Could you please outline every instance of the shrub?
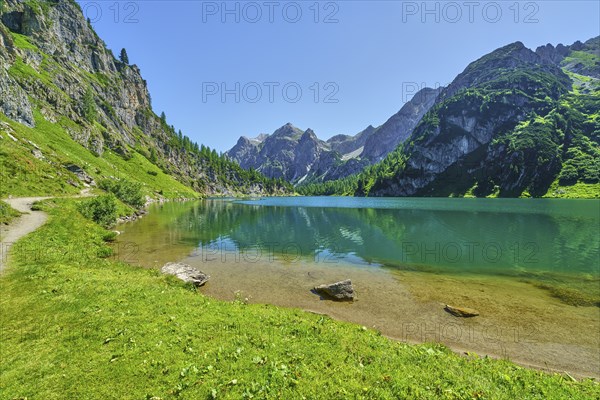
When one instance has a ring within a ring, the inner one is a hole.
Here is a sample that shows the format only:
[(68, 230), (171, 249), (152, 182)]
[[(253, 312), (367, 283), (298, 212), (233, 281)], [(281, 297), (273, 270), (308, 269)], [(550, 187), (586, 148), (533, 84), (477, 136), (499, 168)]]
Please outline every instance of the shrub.
[(82, 100), (82, 104), (83, 112), (85, 117), (88, 122), (93, 123), (96, 119), (97, 114), (97, 110), (93, 92), (91, 88), (88, 88), (86, 91)]
[(117, 216), (117, 204), (114, 195), (108, 194), (109, 195), (98, 196), (82, 202), (78, 206), (80, 213), (85, 217), (106, 228), (113, 226), (115, 224)]
[(576, 168), (572, 165), (568, 163), (563, 167), (563, 168), (559, 175), (559, 178), (560, 184), (565, 185), (571, 185), (577, 182), (578, 178), (578, 172)]
[(97, 256), (100, 258), (107, 258), (113, 255), (113, 251), (112, 248), (105, 246), (103, 246), (99, 248), (97, 252)]
[(135, 208), (140, 208), (144, 206), (145, 202), (145, 197), (142, 191), (142, 187), (141, 183), (124, 180), (117, 180), (104, 179), (99, 182), (99, 187), (104, 190), (114, 194), (121, 201)]
[(118, 236), (118, 233), (114, 231), (109, 231), (105, 233), (102, 238), (104, 242), (113, 242), (115, 241), (117, 236)]

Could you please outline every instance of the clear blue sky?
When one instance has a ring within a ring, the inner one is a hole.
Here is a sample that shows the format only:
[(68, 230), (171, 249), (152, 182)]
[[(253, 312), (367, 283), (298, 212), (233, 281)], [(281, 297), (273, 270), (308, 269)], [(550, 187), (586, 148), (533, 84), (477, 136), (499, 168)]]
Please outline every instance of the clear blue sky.
[[(324, 139), (337, 134), (355, 134), (370, 124), (377, 126), (399, 110), (417, 85), (446, 85), (472, 61), (501, 46), (519, 40), (532, 49), (547, 43), (570, 44), (577, 40), (583, 41), (600, 34), (600, 7), (598, 1), (476, 2), (427, 2), (424, 10), (423, 2), (383, 1), (313, 1), (283, 2), (263, 0), (257, 2), (147, 1), (107, 1), (79, 1), (98, 33), (116, 54), (125, 46), (131, 63), (137, 64), (148, 82), (155, 112), (165, 111), (168, 121), (196, 141), (224, 151), (233, 146), (241, 135), (253, 137), (260, 133), (270, 133), (288, 121), (303, 129), (311, 128)], [(223, 83), (230, 92), (222, 100), (221, 87)], [(239, 83), (239, 103), (235, 101), (236, 83)], [(302, 97), (297, 96), (297, 88), (302, 89)]]

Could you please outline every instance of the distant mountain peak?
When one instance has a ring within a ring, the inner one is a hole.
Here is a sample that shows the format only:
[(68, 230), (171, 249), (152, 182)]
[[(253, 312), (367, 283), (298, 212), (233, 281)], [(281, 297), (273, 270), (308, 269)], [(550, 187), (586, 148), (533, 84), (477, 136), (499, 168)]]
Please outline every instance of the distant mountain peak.
[(303, 131), (296, 127), (292, 124), (288, 122), (284, 125), (278, 129), (271, 135), (269, 136), (276, 137), (288, 137), (301, 136), (303, 133)]
[(315, 133), (312, 129), (308, 128), (302, 135), (300, 139), (299, 140), (300, 143), (309, 142), (314, 142), (322, 148), (327, 148), (329, 147), (325, 145), (325, 143), (318, 139), (317, 135)]
[(269, 135), (264, 133), (261, 133), (252, 140), (254, 140), (258, 142), (263, 142), (267, 137), (268, 139)]
[(329, 180), (341, 178), (358, 172), (366, 166), (381, 159), (408, 137), (423, 115), (435, 101), (441, 89), (424, 88), (395, 115), (378, 129), (369, 124), (365, 129), (353, 136), (347, 135), (336, 135), (325, 142), (319, 139), (314, 131), (308, 127), (305, 132), (288, 122), (272, 134), (252, 140), (239, 141), (227, 154), (231, 159), (238, 161), (243, 168), (253, 168), (262, 172), (268, 176), (276, 178), (282, 177), (294, 183), (318, 180)]

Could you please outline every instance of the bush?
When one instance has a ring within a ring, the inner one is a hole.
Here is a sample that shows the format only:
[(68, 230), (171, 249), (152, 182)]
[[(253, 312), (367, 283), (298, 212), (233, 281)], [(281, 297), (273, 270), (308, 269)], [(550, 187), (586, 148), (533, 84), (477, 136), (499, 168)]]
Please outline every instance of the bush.
[(83, 216), (106, 228), (109, 228), (115, 224), (117, 216), (117, 206), (115, 197), (111, 194), (108, 195), (98, 196), (82, 202), (78, 205), (78, 209)]
[(93, 92), (91, 88), (88, 88), (86, 91), (82, 100), (82, 105), (85, 118), (88, 122), (93, 123), (96, 119), (97, 114), (97, 110)]
[(145, 197), (142, 191), (142, 187), (141, 183), (124, 180), (117, 180), (104, 179), (99, 182), (99, 187), (104, 190), (114, 194), (121, 201), (135, 208), (142, 208), (145, 204)]
[(571, 185), (576, 183), (578, 179), (578, 172), (576, 168), (572, 165), (570, 164), (566, 164), (563, 168), (559, 175), (559, 180), (560, 184), (565, 185)]
[(97, 252), (97, 256), (100, 258), (107, 258), (113, 255), (113, 251), (112, 248), (105, 246), (103, 246), (99, 248)]
[(118, 236), (118, 233), (114, 231), (109, 231), (105, 233), (102, 238), (104, 242), (113, 242), (115, 241), (117, 236)]

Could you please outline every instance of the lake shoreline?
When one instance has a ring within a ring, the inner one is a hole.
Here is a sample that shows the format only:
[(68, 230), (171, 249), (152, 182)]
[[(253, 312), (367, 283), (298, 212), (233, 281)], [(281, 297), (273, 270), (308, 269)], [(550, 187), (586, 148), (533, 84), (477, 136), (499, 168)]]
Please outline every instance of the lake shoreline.
[[(471, 212), (464, 203), (455, 198), (447, 207), (442, 198), (420, 204), (425, 210), (404, 211), (395, 219), (394, 199), (375, 200), (380, 209), (353, 209), (346, 199), (325, 199), (348, 208), (320, 209), (321, 198), (305, 207), (295, 208), (296, 203), (314, 200), (291, 198), (243, 201), (206, 200), (197, 205), (161, 206), (141, 221), (128, 225), (119, 240), (139, 246), (124, 261), (156, 269), (170, 261), (184, 261), (213, 277), (200, 291), (211, 298), (227, 301), (247, 298), (250, 303), (267, 304), (322, 313), (342, 321), (347, 321), (372, 328), (393, 339), (408, 343), (441, 343), (459, 353), (467, 351), (513, 361), (524, 366), (546, 371), (568, 371), (572, 376), (600, 378), (600, 356), (596, 353), (600, 345), (598, 307), (579, 307), (568, 304), (568, 298), (560, 299), (540, 283), (577, 290), (584, 289), (597, 296), (593, 286), (595, 274), (580, 275), (586, 286), (577, 286), (566, 278), (579, 272), (547, 265), (544, 260), (554, 257), (548, 249), (568, 259), (561, 248), (540, 248), (536, 259), (528, 259), (532, 250), (526, 247), (509, 248), (500, 262), (506, 264), (519, 257), (520, 267), (507, 270), (490, 259), (493, 253), (483, 253), (483, 273), (478, 275), (477, 263), (449, 263), (429, 268), (423, 263), (392, 262), (390, 267), (382, 267), (376, 255), (382, 252), (393, 258), (393, 243), (381, 231), (384, 223), (402, 229), (403, 234), (418, 232), (434, 232), (440, 237), (448, 236), (447, 230)], [(549, 224), (574, 223), (580, 237), (572, 237), (569, 252), (578, 251), (577, 243), (588, 243), (580, 228), (587, 220), (578, 217), (571, 222), (572, 200), (566, 207), (550, 199), (522, 202), (493, 200), (497, 211), (488, 209), (489, 202), (481, 203), (472, 220), (473, 225), (486, 218), (491, 230), (482, 234), (492, 244), (496, 235), (507, 227), (543, 244), (543, 239), (531, 225), (539, 219), (544, 225), (541, 233), (566, 234)], [(359, 296), (351, 305), (320, 301), (309, 290), (320, 284), (334, 282), (351, 278)], [(354, 243), (361, 252), (352, 256), (358, 262), (348, 265), (348, 256), (340, 257), (338, 253), (320, 249), (311, 257), (294, 257), (294, 245), (305, 255), (315, 251), (298, 240), (320, 237), (325, 240), (330, 232), (339, 232), (338, 243), (348, 246)], [(482, 315), (469, 319), (456, 318), (443, 310), (445, 304), (477, 309)], [(280, 252), (274, 251), (264, 232), (276, 231)], [(451, 243), (471, 243), (474, 239), (459, 236)], [(326, 224), (322, 231), (316, 230), (322, 219)], [(268, 207), (284, 201), (285, 207)], [(304, 221), (313, 229), (304, 231)], [(546, 208), (538, 210), (536, 204), (544, 204)], [(427, 218), (424, 224), (419, 224), (420, 218)], [(473, 237), (482, 236), (474, 229)], [(454, 265), (469, 268), (457, 270)]]
[[(597, 307), (577, 307), (566, 305), (550, 297), (544, 290), (532, 288), (536, 296), (522, 295), (508, 305), (515, 307), (527, 300), (531, 311), (522, 317), (511, 318), (513, 311), (501, 312), (502, 307), (490, 309), (489, 302), (509, 302), (515, 287), (524, 295), (530, 284), (492, 279), (488, 282), (475, 277), (472, 282), (464, 281), (460, 295), (449, 292), (448, 287), (457, 285), (458, 278), (422, 273), (403, 273), (400, 281), (393, 273), (377, 268), (342, 266), (325, 269), (307, 265), (266, 264), (216, 263), (198, 262), (197, 256), (179, 259), (211, 275), (211, 280), (200, 290), (203, 294), (221, 301), (243, 300), (253, 304), (266, 304), (324, 314), (337, 320), (354, 323), (379, 331), (382, 335), (404, 343), (419, 344), (434, 342), (442, 344), (458, 354), (469, 352), (500, 359), (507, 359), (517, 364), (547, 372), (567, 373), (578, 378), (600, 378), (600, 359), (594, 349), (600, 346), (600, 338), (594, 336), (600, 327), (597, 320), (587, 328), (582, 327), (576, 335), (570, 337), (567, 327), (557, 328), (554, 333), (547, 330), (559, 320), (569, 318), (569, 313), (580, 312), (573, 319), (572, 324), (580, 324), (596, 314)], [(340, 303), (329, 300), (321, 300), (309, 290), (318, 284), (333, 282), (350, 277), (356, 290), (357, 300), (351, 303)], [(452, 316), (443, 309), (445, 304), (473, 307), (483, 313), (478, 317), (465, 319)], [(476, 300), (476, 293), (492, 287), (495, 292), (492, 301), (486, 296)], [(553, 317), (540, 311), (549, 304), (557, 314)], [(425, 283), (434, 278), (439, 282), (432, 287)], [(499, 295), (499, 289), (507, 285), (503, 290), (506, 295)]]

